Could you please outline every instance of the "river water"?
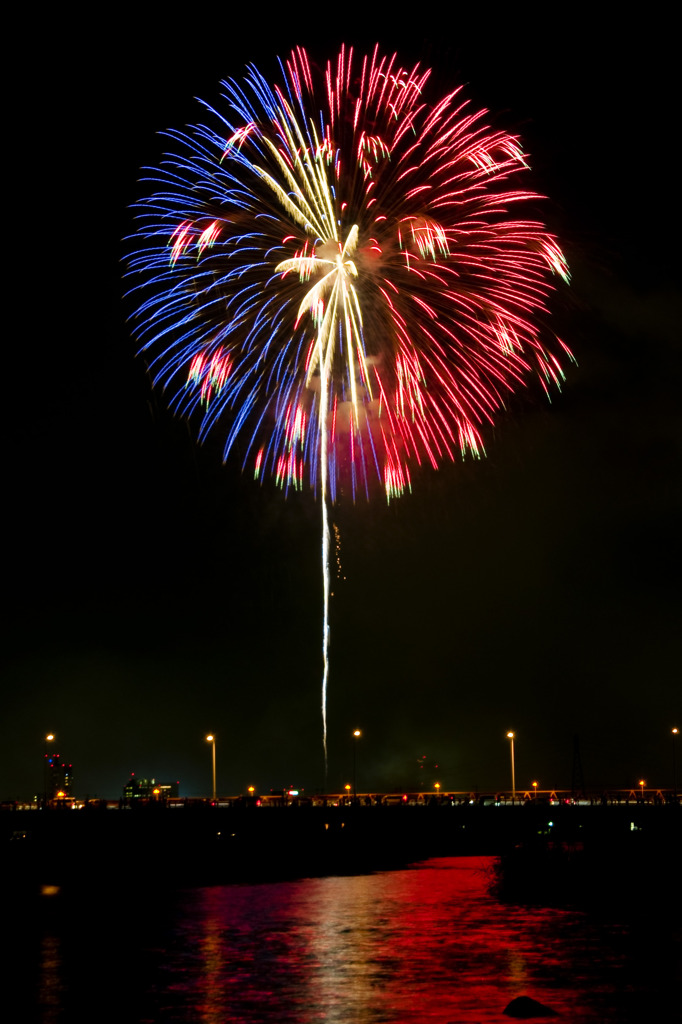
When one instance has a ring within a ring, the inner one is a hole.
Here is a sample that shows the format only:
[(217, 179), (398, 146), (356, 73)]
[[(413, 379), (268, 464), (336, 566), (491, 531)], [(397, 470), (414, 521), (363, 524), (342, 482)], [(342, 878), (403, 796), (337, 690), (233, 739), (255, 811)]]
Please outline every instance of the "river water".
[(177, 1022), (181, 1024), (452, 1024), (500, 1024), (511, 1019), (502, 1013), (511, 999), (524, 994), (554, 1009), (565, 1022), (630, 1022), (679, 1020), (680, 962), (679, 923), (663, 930), (611, 915), (607, 920), (576, 911), (504, 904), (491, 895), (492, 857), (434, 859), (412, 868), (368, 875), (189, 889), (124, 898), (105, 889), (77, 895), (48, 888), (13, 927), (14, 967), (3, 992), (17, 998), (17, 1012), (4, 1019), (48, 1024)]

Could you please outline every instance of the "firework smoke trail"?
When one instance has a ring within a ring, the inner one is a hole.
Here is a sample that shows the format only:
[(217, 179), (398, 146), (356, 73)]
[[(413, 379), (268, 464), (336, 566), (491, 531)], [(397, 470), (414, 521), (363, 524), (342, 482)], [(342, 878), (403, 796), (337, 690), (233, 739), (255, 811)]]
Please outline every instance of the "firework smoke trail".
[(567, 280), (567, 266), (557, 241), (538, 220), (512, 212), (542, 198), (517, 183), (528, 166), (518, 138), (485, 125), (485, 111), (471, 112), (457, 89), (433, 103), (427, 99), (428, 70), (401, 68), (395, 55), (356, 56), (343, 46), (335, 59), (317, 71), (300, 47), (281, 65), (281, 83), (272, 85), (252, 66), (243, 81), (225, 81), (220, 106), (206, 108), (205, 120), (184, 132), (168, 132), (173, 148), (149, 175), (127, 261), (135, 304), (134, 331), (149, 362), (153, 382), (166, 388), (173, 411), (199, 418), (199, 439), (221, 425), (225, 431), (224, 458), (240, 443), (242, 462), (259, 480), (269, 473), (285, 493), (309, 483), (321, 501), (324, 605), (322, 715), (326, 763), (329, 656), (329, 506), (344, 494), (370, 496), (378, 484), (389, 501), (411, 489), (414, 468), (484, 454), (483, 432), (505, 407), (506, 398), (537, 377), (546, 391), (561, 383), (568, 348), (546, 331), (547, 301), (557, 275)]

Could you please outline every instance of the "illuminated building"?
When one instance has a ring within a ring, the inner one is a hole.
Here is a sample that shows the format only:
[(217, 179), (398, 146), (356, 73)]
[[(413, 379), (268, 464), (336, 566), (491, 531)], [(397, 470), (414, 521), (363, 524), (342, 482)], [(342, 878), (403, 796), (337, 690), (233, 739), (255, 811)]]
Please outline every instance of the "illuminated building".
[(123, 797), (125, 802), (130, 804), (136, 801), (163, 801), (171, 797), (177, 797), (179, 793), (179, 782), (165, 783), (159, 782), (155, 779), (138, 778), (133, 774), (123, 788)]

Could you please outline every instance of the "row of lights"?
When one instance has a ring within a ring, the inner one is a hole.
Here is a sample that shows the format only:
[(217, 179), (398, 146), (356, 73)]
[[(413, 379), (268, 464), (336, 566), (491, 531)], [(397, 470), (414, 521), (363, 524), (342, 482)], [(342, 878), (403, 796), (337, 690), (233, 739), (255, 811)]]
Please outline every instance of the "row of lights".
[[(510, 742), (511, 766), (512, 800), (516, 800), (515, 765), (515, 755), (514, 748), (515, 732), (510, 730), (506, 735)], [(353, 742), (353, 798), (357, 799), (357, 741)], [(673, 787), (676, 794), (677, 790), (676, 767), (675, 757), (676, 753), (675, 739), (679, 733), (679, 728), (673, 727), (671, 731), (673, 739)], [(216, 800), (215, 749), (215, 737), (211, 734), (206, 736), (206, 740), (212, 742), (213, 748), (213, 802)], [(361, 737), (361, 730), (355, 729), (352, 734), (355, 741)], [(535, 799), (537, 795), (538, 782), (534, 780), (531, 784), (533, 789)], [(644, 797), (645, 780), (639, 780), (638, 784)], [(435, 782), (434, 787), (437, 794), (441, 787), (439, 782)], [(254, 786), (248, 787), (249, 793), (253, 796)], [(350, 784), (346, 784), (345, 789), (350, 792)]]
[[(515, 764), (514, 745), (515, 733), (509, 730), (506, 735), (510, 742), (511, 764), (512, 799), (516, 799), (515, 774)], [(673, 742), (673, 789), (676, 796), (677, 790), (676, 765), (676, 738), (679, 733), (679, 728), (673, 727), (671, 731)], [(641, 789), (642, 799), (644, 795), (644, 788), (646, 785), (646, 781), (641, 779), (637, 782)], [(532, 784), (534, 791), (536, 796), (538, 783), (534, 781)]]
[[(215, 804), (217, 798), (216, 775), (216, 739), (214, 733), (208, 733), (205, 738), (212, 746), (212, 800)], [(512, 800), (516, 799), (515, 768), (515, 758), (514, 745), (515, 735), (514, 731), (508, 731), (506, 735), (510, 742), (511, 766)], [(355, 729), (352, 734), (354, 739), (353, 746), (353, 797), (357, 798), (357, 741), (362, 735), (361, 730)], [(675, 741), (679, 733), (678, 727), (673, 727), (671, 731), (673, 739), (673, 787), (676, 794), (677, 790), (676, 765), (676, 745)], [(643, 797), (646, 781), (640, 779), (638, 783)], [(50, 733), (45, 736), (46, 742), (52, 742), (55, 738), (54, 734)], [(538, 781), (533, 781), (532, 785), (535, 796), (537, 793)], [(252, 785), (247, 788), (249, 793), (252, 797), (256, 789)], [(440, 783), (436, 782), (434, 786), (437, 793), (440, 789)], [(350, 790), (350, 785), (346, 785), (346, 790)]]

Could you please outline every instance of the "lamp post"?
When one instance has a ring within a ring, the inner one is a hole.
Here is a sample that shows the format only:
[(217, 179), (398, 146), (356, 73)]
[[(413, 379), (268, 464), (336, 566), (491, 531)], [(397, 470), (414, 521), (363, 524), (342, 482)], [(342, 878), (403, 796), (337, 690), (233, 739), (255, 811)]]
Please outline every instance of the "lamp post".
[(361, 735), (361, 731), (359, 729), (355, 729), (353, 733), (353, 794), (354, 802), (357, 802), (357, 743)]
[(646, 784), (645, 780), (641, 779), (640, 779), (638, 784), (639, 784), (641, 792), (641, 799), (643, 803), (644, 801), (644, 788)]
[(514, 743), (515, 734), (513, 731), (509, 731), (506, 736), (510, 741), (511, 767), (512, 793), (512, 802), (514, 802), (516, 797), (515, 778), (515, 766)]
[(537, 798), (537, 792), (538, 782), (533, 780), (532, 785), (534, 792), (534, 800), (538, 799)]
[(216, 742), (214, 734), (208, 734), (204, 739), (212, 744), (212, 799), (213, 803), (216, 803), (217, 796), (216, 783)]
[(44, 757), (44, 773), (43, 804), (44, 809), (47, 805), (48, 798), (47, 794), (48, 788), (48, 769), (50, 756), (49, 751), (49, 744), (55, 740), (54, 734), (48, 733), (45, 738), (46, 747)]
[(671, 732), (672, 734), (672, 753), (673, 775), (673, 791), (675, 803), (677, 802), (677, 787), (676, 764), (676, 754), (677, 738), (679, 734), (679, 730), (677, 727), (673, 727)]

